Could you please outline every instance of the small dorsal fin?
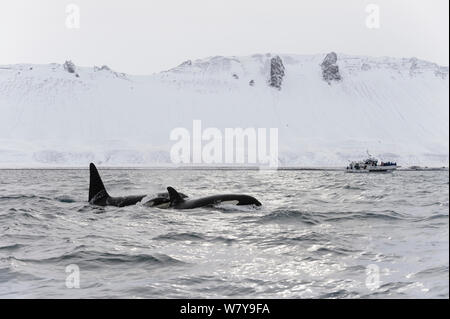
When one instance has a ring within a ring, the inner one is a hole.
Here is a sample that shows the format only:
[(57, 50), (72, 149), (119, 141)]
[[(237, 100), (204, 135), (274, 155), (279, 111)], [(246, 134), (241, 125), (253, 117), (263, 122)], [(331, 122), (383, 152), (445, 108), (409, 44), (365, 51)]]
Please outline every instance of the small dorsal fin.
[(89, 196), (89, 202), (99, 193), (103, 190), (107, 197), (108, 196), (109, 196), (106, 191), (105, 187), (103, 183), (96, 167), (93, 163), (90, 163), (90, 175)]
[(184, 201), (181, 195), (173, 188), (169, 186), (167, 189), (169, 196), (170, 204), (172, 205), (177, 204), (183, 201)]

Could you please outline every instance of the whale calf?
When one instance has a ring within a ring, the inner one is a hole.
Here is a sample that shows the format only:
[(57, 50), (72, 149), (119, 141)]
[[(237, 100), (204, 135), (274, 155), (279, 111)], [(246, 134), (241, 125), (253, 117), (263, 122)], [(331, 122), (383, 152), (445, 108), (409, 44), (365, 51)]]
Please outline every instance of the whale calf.
[[(89, 203), (94, 205), (101, 206), (111, 206), (122, 207), (127, 206), (134, 205), (142, 201), (148, 195), (137, 195), (118, 197), (113, 197), (108, 194), (97, 169), (93, 163), (90, 163), (90, 176), (89, 195), (88, 199)], [(165, 208), (169, 206), (170, 202), (168, 193), (158, 193), (156, 197), (144, 202), (143, 205), (153, 207)], [(179, 194), (184, 198), (188, 197), (183, 194)]]
[(247, 195), (239, 194), (235, 194), (213, 195), (196, 199), (187, 199), (182, 196), (184, 194), (177, 192), (173, 187), (167, 187), (170, 202), (169, 207), (177, 209), (191, 209), (200, 207), (211, 206), (219, 204), (249, 205), (261, 206), (262, 204), (255, 198), (251, 196)]

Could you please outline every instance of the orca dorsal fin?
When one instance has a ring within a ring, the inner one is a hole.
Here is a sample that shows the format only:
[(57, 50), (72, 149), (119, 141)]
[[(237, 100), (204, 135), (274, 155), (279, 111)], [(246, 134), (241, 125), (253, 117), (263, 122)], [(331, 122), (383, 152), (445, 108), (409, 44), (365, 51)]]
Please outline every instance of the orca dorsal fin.
[(90, 174), (89, 195), (89, 202), (98, 194), (103, 191), (106, 195), (106, 196), (110, 197), (109, 196), (106, 191), (105, 187), (102, 181), (98, 171), (96, 167), (93, 163), (90, 163)]
[(169, 195), (170, 205), (172, 206), (184, 201), (181, 195), (173, 188), (169, 186), (167, 189)]

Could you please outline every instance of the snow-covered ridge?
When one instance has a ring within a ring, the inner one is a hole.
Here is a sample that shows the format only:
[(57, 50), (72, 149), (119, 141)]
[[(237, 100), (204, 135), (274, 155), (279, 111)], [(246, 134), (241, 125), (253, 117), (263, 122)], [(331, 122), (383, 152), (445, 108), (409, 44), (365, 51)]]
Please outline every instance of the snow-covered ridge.
[[(249, 77), (267, 74), (270, 67), (270, 59), (275, 56), (280, 56), (286, 66), (302, 68), (306, 64), (310, 64), (318, 66), (322, 63), (326, 55), (281, 55), (266, 53), (268, 54), (257, 54), (245, 57), (228, 57), (218, 56), (202, 59), (185, 61), (178, 66), (162, 73), (179, 76), (180, 74), (202, 76), (208, 75), (214, 77), (220, 76), (223, 73), (232, 73), (241, 76)], [(414, 58), (370, 57), (353, 56), (349, 55), (339, 54), (338, 64), (342, 70), (348, 74), (362, 73), (372, 69), (377, 70), (383, 70), (396, 73), (403, 76), (412, 76), (427, 73), (444, 78), (448, 76), (449, 68), (430, 62)]]
[[(317, 166), (343, 166), (350, 160), (364, 155), (366, 149), (383, 158), (396, 161), (403, 165), (419, 165), (448, 166), (449, 110), (448, 68), (415, 58), (363, 57), (338, 54), (324, 70), (323, 64), (327, 54), (311, 55), (260, 54), (243, 57), (225, 57), (219, 56), (185, 62), (167, 71), (147, 76), (135, 76), (117, 72), (107, 67), (81, 67), (74, 65), (71, 72), (66, 64), (31, 65), (27, 64), (0, 66), (0, 167), (29, 166), (84, 166), (91, 160), (108, 165), (140, 166), (170, 165), (169, 149), (173, 142), (169, 140), (170, 131), (177, 127), (191, 128), (193, 119), (200, 119), (205, 127), (279, 127), (280, 161), (282, 165)], [(275, 74), (279, 89), (271, 85), (271, 75)], [(276, 57), (278, 72), (273, 70)]]

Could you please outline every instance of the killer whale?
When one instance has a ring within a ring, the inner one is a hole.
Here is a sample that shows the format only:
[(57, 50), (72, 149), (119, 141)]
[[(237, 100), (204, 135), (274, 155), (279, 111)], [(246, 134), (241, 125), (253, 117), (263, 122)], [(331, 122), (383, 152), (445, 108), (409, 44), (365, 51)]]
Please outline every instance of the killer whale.
[(236, 205), (250, 205), (261, 206), (262, 204), (255, 198), (251, 196), (247, 195), (239, 194), (235, 194), (213, 195), (196, 199), (187, 199), (183, 198), (182, 194), (178, 192), (172, 187), (167, 187), (170, 202), (169, 207), (177, 209), (191, 209), (201, 207), (216, 205), (222, 203), (232, 203)]
[[(93, 205), (102, 206), (111, 206), (122, 207), (127, 206), (134, 205), (142, 201), (148, 195), (137, 195), (118, 197), (113, 197), (108, 194), (102, 180), (96, 167), (93, 163), (90, 163), (90, 178), (89, 191), (88, 202)], [(153, 198), (143, 203), (143, 205), (151, 207), (157, 207), (164, 208), (169, 206), (170, 202), (168, 193), (158, 193), (155, 198)], [(184, 198), (188, 197), (183, 194), (180, 195)]]

